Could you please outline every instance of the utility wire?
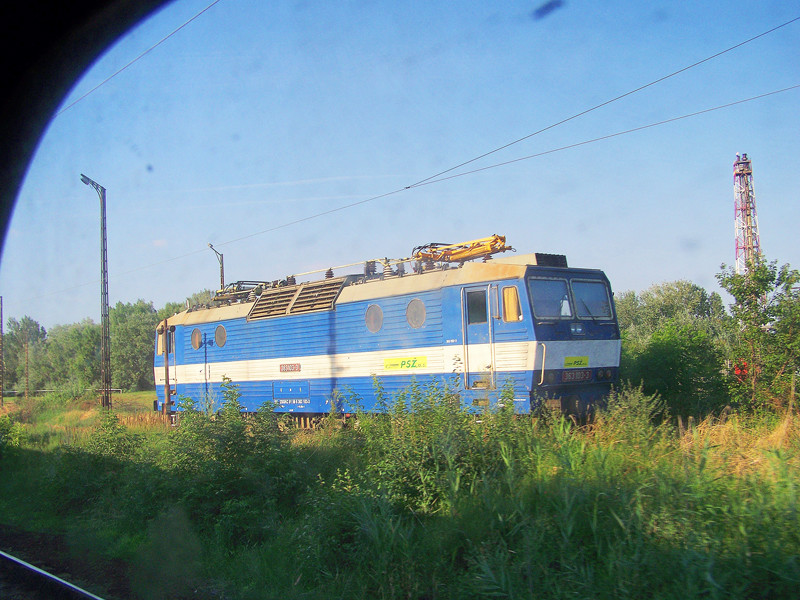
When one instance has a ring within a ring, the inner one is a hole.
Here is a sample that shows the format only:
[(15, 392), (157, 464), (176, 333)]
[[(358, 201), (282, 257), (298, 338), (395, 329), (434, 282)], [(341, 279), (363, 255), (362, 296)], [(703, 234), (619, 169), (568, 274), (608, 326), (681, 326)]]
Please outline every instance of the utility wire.
[[(344, 210), (406, 191), (410, 189), (444, 181), (530, 159), (620, 136), (712, 112), (800, 88), (800, 84), (789, 87), (687, 114), (595, 138), (507, 161), (445, 177), (440, 177), (453, 169), (448, 170), (410, 186), (354, 202), (268, 228), (264, 230), (252, 233), (217, 244), (217, 246), (227, 245), (260, 235), (271, 232)], [(142, 267), (135, 270), (145, 269), (149, 267)], [(162, 262), (167, 262), (173, 259), (168, 259)], [(193, 253), (203, 252), (199, 250)]]
[[(523, 141), (638, 92), (725, 54), (800, 20), (800, 16), (790, 20), (703, 59), (604, 102), (504, 145), (421, 180), (415, 183), (393, 191), (311, 215), (264, 230), (236, 238), (217, 244), (223, 246), (247, 239), (285, 227), (291, 226), (380, 199), (436, 181), (443, 181), (454, 177), (441, 178), (446, 174)], [(736, 103), (705, 110), (697, 114), (731, 106)], [(529, 157), (531, 158), (554, 152), (560, 149), (555, 149)], [(494, 166), (467, 172), (470, 173), (494, 167), (509, 163), (502, 163)], [(670, 121), (653, 124), (638, 129), (656, 126)], [(580, 143), (582, 144), (591, 143), (605, 137)], [(739, 101), (738, 103), (756, 99), (764, 96), (758, 96), (747, 100)], [(687, 118), (695, 115), (686, 115), (675, 119)], [(612, 137), (625, 133), (621, 132), (607, 137)], [(573, 146), (561, 148), (566, 149)]]
[(603, 102), (592, 107), (518, 139), (512, 141), (492, 150), (421, 180), (407, 187), (409, 189), (417, 186), (486, 157), (535, 136), (601, 108), (666, 80), (695, 67), (712, 60), (742, 46), (767, 35), (796, 21), (800, 20), (800, 16), (786, 22), (717, 53), (662, 77), (623, 94)]
[[(407, 186), (386, 193), (371, 197), (297, 219), (260, 231), (219, 243), (217, 247), (231, 244), (260, 235), (302, 223), (397, 194), (410, 189), (443, 181), (537, 157), (611, 138), (718, 110), (794, 89), (800, 86), (794, 86), (662, 121), (624, 131), (527, 156), (446, 177), (441, 177), (455, 170), (591, 112), (614, 102), (643, 90), (754, 41), (799, 20), (800, 16), (779, 25), (728, 48), (630, 91), (513, 141)], [(87, 96), (106, 82), (135, 62), (220, 1), (216, 0), (207, 7), (149, 49), (80, 98), (60, 111), (57, 116)], [(207, 248), (203, 248), (123, 272), (118, 275), (126, 275), (179, 260), (205, 252)], [(97, 283), (89, 282), (58, 291), (52, 294), (62, 293)]]
[(216, 244), (222, 246), (234, 243), (283, 228), (301, 223), (390, 196), (416, 187), (450, 179), (463, 175), (493, 168), (559, 151), (625, 134), (728, 107), (792, 89), (788, 88), (683, 116), (591, 140), (490, 166), (447, 177), (441, 177), (444, 175), (565, 123), (664, 81), (776, 31), (800, 19), (797, 17), (728, 48), (639, 87), (525, 136), (407, 186), (399, 189), (304, 217), (264, 230)]
[(451, 175), (434, 179), (429, 179), (415, 185), (415, 187), (436, 183), (519, 162), (565, 150), (570, 149), (647, 129), (734, 106), (749, 102), (788, 91), (800, 88), (800, 84), (789, 87), (721, 105), (676, 117), (595, 138), (556, 148), (534, 154)]
[[(411, 188), (434, 184), (480, 172), (586, 145), (690, 118), (750, 102), (800, 88), (800, 83), (792, 86), (675, 117), (571, 144), (472, 170), (450, 175), (445, 177), (439, 176), (435, 179), (429, 178), (411, 186), (400, 188), (390, 192), (364, 199), (277, 225), (257, 232), (215, 244), (216, 248), (295, 225), (406, 191)], [(206, 252), (207, 247), (119, 273), (115, 276), (124, 276)], [(55, 295), (96, 284), (96, 280), (46, 294), (41, 294), (40, 297)]]
[(64, 108), (58, 111), (55, 115), (56, 118), (71, 108), (124, 71), (189, 24), (222, 0), (214, 0), (212, 3), (185, 22), (173, 31), (118, 70)]

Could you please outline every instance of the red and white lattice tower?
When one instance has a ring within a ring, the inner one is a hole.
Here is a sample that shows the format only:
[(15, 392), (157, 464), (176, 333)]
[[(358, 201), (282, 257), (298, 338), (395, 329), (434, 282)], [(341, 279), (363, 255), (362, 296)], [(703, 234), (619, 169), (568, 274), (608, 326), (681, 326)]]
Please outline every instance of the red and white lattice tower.
[(752, 164), (746, 154), (737, 154), (733, 167), (735, 214), (735, 235), (736, 257), (735, 270), (737, 274), (746, 274), (751, 266), (761, 255), (756, 207), (753, 185)]

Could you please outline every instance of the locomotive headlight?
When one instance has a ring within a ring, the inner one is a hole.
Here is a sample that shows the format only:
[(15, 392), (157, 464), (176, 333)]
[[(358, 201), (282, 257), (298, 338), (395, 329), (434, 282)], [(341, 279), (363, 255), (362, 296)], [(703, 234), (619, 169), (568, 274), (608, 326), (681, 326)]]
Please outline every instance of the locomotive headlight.
[(574, 335), (584, 335), (585, 332), (583, 323), (571, 323), (570, 326), (571, 333)]
[(608, 368), (599, 368), (596, 373), (596, 378), (599, 380), (611, 380), (613, 375), (612, 369)]

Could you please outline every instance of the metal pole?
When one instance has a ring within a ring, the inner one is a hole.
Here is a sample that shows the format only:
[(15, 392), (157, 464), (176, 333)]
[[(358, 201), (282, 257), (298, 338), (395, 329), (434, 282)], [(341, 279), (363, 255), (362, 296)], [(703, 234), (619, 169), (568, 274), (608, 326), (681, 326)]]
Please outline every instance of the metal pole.
[(171, 393), (169, 375), (169, 364), (170, 338), (170, 334), (168, 320), (165, 318), (161, 329), (163, 330), (162, 337), (162, 348), (164, 356), (164, 370), (165, 374), (164, 391), (164, 401), (162, 407), (162, 414), (166, 417), (170, 412), (169, 408), (171, 397)]
[(220, 267), (220, 290), (223, 290), (225, 286), (224, 279), (224, 260), (223, 255), (216, 250), (211, 243), (207, 243), (209, 247), (217, 256)]
[(103, 408), (111, 409), (111, 377), (110, 354), (110, 335), (109, 312), (107, 250), (106, 213), (106, 192), (105, 188), (81, 173), (81, 182), (94, 188), (100, 198), (101, 212), (101, 341), (101, 404)]
[(29, 333), (26, 328), (25, 335), (25, 401), (27, 406), (29, 398)]

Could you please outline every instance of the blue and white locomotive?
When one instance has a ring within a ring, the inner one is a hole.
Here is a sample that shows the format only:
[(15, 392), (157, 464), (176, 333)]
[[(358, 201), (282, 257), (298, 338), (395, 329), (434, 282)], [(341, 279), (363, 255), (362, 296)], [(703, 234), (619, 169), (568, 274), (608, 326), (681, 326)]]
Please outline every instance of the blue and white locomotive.
[[(356, 394), (365, 410), (377, 410), (376, 379), (386, 394), (397, 393), (415, 383), (441, 382), (457, 388), (465, 407), (492, 406), (513, 387), (515, 412), (527, 413), (544, 401), (573, 413), (581, 413), (604, 399), (617, 377), (620, 353), (620, 335), (610, 285), (602, 270), (568, 267), (565, 256), (539, 253), (488, 259), (494, 253), (510, 250), (501, 235), (456, 245), (433, 244), (416, 249), (411, 259), (383, 262), (383, 273), (377, 273), (375, 261), (366, 262), (363, 274), (334, 277), (330, 269), (324, 279), (297, 284), (293, 277), (273, 282), (238, 282), (219, 291), (210, 305), (186, 310), (162, 322), (156, 335), (154, 371), (160, 409), (166, 397), (187, 396), (198, 400), (220, 398), (223, 377), (239, 386), (243, 408), (252, 412), (268, 400), (274, 403), (277, 411), (313, 416), (329, 412), (338, 397)], [(406, 264), (414, 265), (411, 273), (405, 273)]]

